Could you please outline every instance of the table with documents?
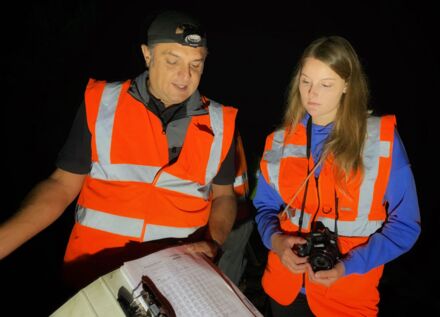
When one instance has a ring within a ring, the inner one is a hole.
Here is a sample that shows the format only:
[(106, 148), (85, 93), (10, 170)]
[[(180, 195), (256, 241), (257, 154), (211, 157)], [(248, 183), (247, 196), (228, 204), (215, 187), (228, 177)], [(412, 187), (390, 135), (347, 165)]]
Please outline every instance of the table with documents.
[(52, 317), (65, 316), (126, 316), (117, 299), (121, 287), (129, 290), (138, 303), (148, 311), (148, 306), (141, 295), (142, 289), (141, 285), (142, 277), (146, 275), (169, 302), (173, 308), (177, 317), (198, 316), (255, 316), (262, 317), (262, 315), (237, 287), (208, 260), (203, 255), (186, 253), (186, 247), (182, 245), (165, 249), (135, 260), (126, 262), (120, 268), (101, 277), (80, 291), (51, 315)]

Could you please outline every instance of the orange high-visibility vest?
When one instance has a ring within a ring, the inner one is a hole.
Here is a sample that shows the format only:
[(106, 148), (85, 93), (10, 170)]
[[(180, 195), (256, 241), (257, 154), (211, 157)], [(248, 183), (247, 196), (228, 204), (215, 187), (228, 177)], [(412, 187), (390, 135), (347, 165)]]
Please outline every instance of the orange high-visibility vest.
[[(303, 218), (302, 231), (309, 232), (312, 220), (316, 213), (315, 221), (320, 221), (333, 232), (335, 221), (335, 192), (338, 200), (338, 242), (341, 253), (345, 254), (355, 247), (367, 241), (369, 236), (382, 227), (386, 217), (386, 210), (384, 204), (384, 198), (391, 167), (395, 120), (394, 116), (368, 118), (367, 135), (363, 153), (364, 175), (358, 172), (350, 175), (350, 180), (344, 184), (343, 188), (336, 186), (332, 166), (332, 156), (323, 161), (318, 181), (310, 176)], [(262, 279), (264, 291), (281, 305), (288, 305), (292, 303), (301, 289), (304, 279), (308, 303), (313, 313), (319, 316), (376, 316), (378, 311), (379, 294), (377, 288), (384, 266), (377, 267), (364, 274), (352, 274), (341, 278), (329, 288), (309, 282), (308, 277), (301, 274), (293, 274), (284, 266), (276, 254), (270, 250), (267, 266)], [(314, 165), (312, 156), (308, 161), (306, 156), (307, 138), (305, 127), (301, 124), (287, 136), (284, 130), (276, 131), (267, 137), (264, 155), (260, 165), (262, 174), (267, 182), (278, 191), (284, 202), (288, 204), (307, 176), (307, 164), (312, 169)], [(304, 191), (304, 185), (285, 213), (280, 214), (280, 226), (284, 233), (297, 234)]]
[(162, 121), (128, 93), (130, 81), (119, 83), (109, 83), (91, 80), (86, 88), (85, 99), (88, 126), (91, 133), (92, 161), (92, 168), (83, 185), (76, 210), (76, 220), (65, 255), (65, 262), (73, 261), (82, 255), (90, 255), (109, 248), (121, 247), (131, 240), (140, 242), (168, 238), (183, 238), (188, 236), (199, 228), (207, 224), (211, 207), (211, 184), (228, 152), (234, 136), (235, 119), (237, 110), (231, 107), (225, 107), (211, 100), (207, 106), (208, 114), (193, 116), (190, 120), (185, 140), (178, 159), (174, 164), (169, 165), (167, 136), (162, 131)]

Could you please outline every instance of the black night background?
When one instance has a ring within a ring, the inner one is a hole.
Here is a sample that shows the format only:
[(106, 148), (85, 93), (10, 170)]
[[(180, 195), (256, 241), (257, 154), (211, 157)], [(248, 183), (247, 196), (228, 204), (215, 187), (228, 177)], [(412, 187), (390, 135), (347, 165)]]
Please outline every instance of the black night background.
[[(111, 80), (126, 79), (144, 71), (139, 44), (141, 22), (146, 15), (159, 9), (170, 8), (187, 10), (198, 16), (204, 23), (208, 32), (209, 54), (200, 88), (203, 94), (224, 104), (236, 106), (239, 110), (238, 126), (242, 135), (251, 173), (255, 171), (266, 137), (280, 121), (284, 108), (285, 92), (290, 78), (302, 51), (311, 40), (323, 35), (340, 35), (346, 37), (357, 51), (368, 75), (371, 92), (371, 106), (377, 114), (394, 113), (397, 117), (397, 126), (407, 151), (416, 180), (422, 221), (422, 234), (412, 250), (386, 265), (380, 287), (381, 293), (380, 316), (412, 316), (422, 311), (428, 312), (428, 316), (440, 315), (439, 292), (438, 262), (440, 221), (435, 197), (438, 193), (437, 151), (438, 142), (437, 121), (440, 66), (437, 46), (440, 14), (435, 5), (414, 1), (300, 1), (255, 3), (191, 1), (118, 1), (89, 0), (65, 1), (48, 0), (28, 3), (17, 1), (1, 9), (0, 29), (2, 86), (1, 131), (3, 168), (0, 222), (13, 214), (28, 191), (52, 172), (57, 154), (66, 139), (89, 77)], [(63, 289), (60, 273), (64, 251), (73, 221), (74, 208), (72, 204), (56, 222), (0, 262), (2, 316), (11, 315), (48, 316), (72, 295)], [(261, 307), (262, 295), (259, 281), (261, 269), (252, 260), (245, 275), (249, 286), (247, 295)], [(255, 231), (250, 241), (259, 261), (265, 261), (264, 250)]]

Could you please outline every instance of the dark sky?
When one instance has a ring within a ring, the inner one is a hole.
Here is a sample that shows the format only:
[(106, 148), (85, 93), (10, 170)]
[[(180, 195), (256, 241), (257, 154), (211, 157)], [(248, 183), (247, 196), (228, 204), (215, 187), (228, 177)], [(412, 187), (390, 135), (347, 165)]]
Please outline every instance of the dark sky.
[[(184, 9), (194, 13), (204, 22), (208, 32), (209, 54), (200, 89), (208, 97), (239, 109), (239, 124), (251, 168), (255, 165), (263, 149), (265, 137), (281, 119), (286, 87), (301, 52), (309, 42), (319, 36), (336, 34), (346, 37), (357, 50), (369, 79), (372, 97), (371, 105), (377, 114), (396, 113), (398, 128), (409, 156), (416, 179), (422, 216), (423, 232), (413, 251), (387, 265), (384, 284), (391, 295), (385, 298), (390, 304), (403, 305), (402, 312), (414, 311), (422, 306), (437, 311), (426, 288), (436, 279), (435, 255), (438, 250), (436, 230), (440, 224), (437, 204), (434, 200), (437, 179), (432, 172), (435, 156), (432, 152), (436, 125), (434, 111), (438, 111), (439, 67), (438, 51), (434, 47), (438, 38), (438, 10), (434, 10), (434, 4), (426, 4), (419, 1), (288, 1), (289, 5), (270, 1), (263, 5), (202, 1), (167, 1), (167, 5), (153, 5), (148, 1), (51, 1), (36, 3), (13, 2), (1, 15), (1, 59), (3, 98), (6, 102), (1, 109), (1, 138), (6, 159), (1, 221), (12, 214), (30, 188), (53, 170), (56, 156), (68, 133), (88, 77), (112, 80), (129, 78), (144, 70), (138, 43), (141, 22), (145, 15), (164, 8)], [(21, 297), (32, 296), (36, 315), (47, 315), (63, 302), (62, 293), (55, 291), (59, 286), (58, 273), (73, 218), (71, 207), (57, 222), (0, 263), (0, 274), (7, 282), (2, 285), (12, 304), (19, 291)], [(43, 294), (39, 290), (45, 283), (50, 290)]]

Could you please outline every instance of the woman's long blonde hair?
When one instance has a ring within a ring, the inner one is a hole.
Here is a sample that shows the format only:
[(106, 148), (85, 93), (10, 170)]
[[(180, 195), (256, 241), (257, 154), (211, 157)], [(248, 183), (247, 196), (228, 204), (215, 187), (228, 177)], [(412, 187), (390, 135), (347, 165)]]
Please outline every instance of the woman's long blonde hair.
[(292, 79), (289, 87), (287, 105), (282, 125), (288, 133), (292, 132), (304, 116), (306, 112), (302, 104), (299, 89), (299, 78), (306, 58), (312, 57), (325, 63), (347, 83), (346, 93), (342, 95), (340, 104), (334, 122), (334, 127), (324, 146), (323, 157), (331, 154), (334, 160), (337, 175), (342, 176), (341, 171), (348, 177), (351, 172), (363, 171), (362, 152), (365, 139), (368, 113), (368, 103), (369, 93), (367, 80), (356, 52), (347, 40), (339, 36), (329, 36), (320, 38), (312, 42), (305, 50), (298, 64), (297, 69)]

